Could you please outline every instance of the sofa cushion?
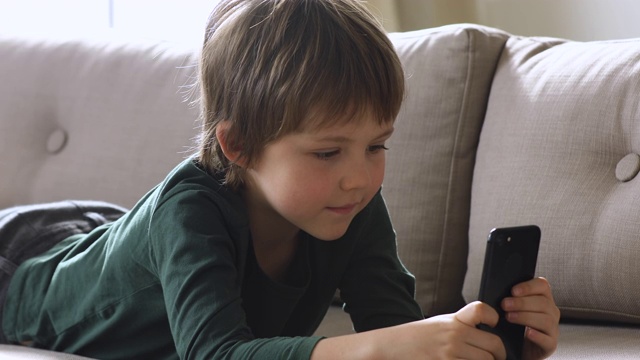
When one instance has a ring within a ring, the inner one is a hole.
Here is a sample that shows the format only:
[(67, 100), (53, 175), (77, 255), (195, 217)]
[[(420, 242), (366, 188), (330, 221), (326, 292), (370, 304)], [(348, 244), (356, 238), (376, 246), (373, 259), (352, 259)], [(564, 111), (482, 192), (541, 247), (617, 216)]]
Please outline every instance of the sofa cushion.
[(0, 359), (5, 360), (90, 360), (90, 358), (80, 356), (72, 354), (65, 353), (33, 348), (25, 346), (0, 344)]
[(555, 299), (565, 318), (620, 321), (640, 323), (640, 289), (637, 285), (640, 281), (640, 181), (635, 163), (640, 150), (640, 40), (597, 42), (572, 42), (558, 40), (514, 37), (508, 41), (496, 73), (478, 150), (474, 178), (469, 234), (470, 246), (467, 274), (464, 285), (464, 296), (469, 301), (477, 298), (487, 233), (492, 227), (538, 224), (543, 232), (536, 275), (548, 277), (554, 291)]
[(0, 190), (0, 208), (21, 204), (72, 199), (98, 199), (130, 207), (149, 189), (164, 178), (167, 172), (188, 154), (191, 141), (196, 132), (197, 109), (191, 107), (186, 99), (188, 92), (184, 86), (193, 81), (193, 50), (106, 35), (100, 39), (92, 38), (52, 36), (45, 39), (3, 35), (0, 39), (0, 80), (0, 152), (12, 156), (0, 156), (0, 172), (2, 179)]
[(400, 258), (417, 278), (416, 298), (427, 316), (454, 311), (464, 305), (461, 288), (466, 266), (467, 239), (472, 171), (479, 134), (495, 67), (507, 35), (502, 31), (471, 25), (453, 25), (440, 28), (390, 35), (405, 69), (407, 81), (407, 96), (395, 125), (395, 132), (388, 144), (390, 148), (383, 191), (397, 233)]

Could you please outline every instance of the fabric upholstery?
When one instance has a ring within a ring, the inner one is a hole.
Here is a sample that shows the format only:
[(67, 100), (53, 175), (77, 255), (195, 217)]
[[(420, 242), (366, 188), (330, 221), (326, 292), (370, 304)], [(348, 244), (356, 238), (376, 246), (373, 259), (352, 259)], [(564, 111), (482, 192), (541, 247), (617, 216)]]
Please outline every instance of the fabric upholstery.
[(191, 108), (186, 100), (193, 71), (193, 51), (154, 43), (134, 42), (108, 38), (97, 40), (56, 38), (40, 39), (3, 37), (0, 41), (1, 60), (0, 65), (0, 147), (4, 154), (0, 157), (0, 208), (21, 204), (72, 199), (88, 199), (103, 200), (130, 207), (151, 187), (157, 183), (187, 154), (196, 131), (197, 109)]
[(29, 347), (14, 345), (0, 345), (0, 358), (3, 360), (76, 360), (87, 360), (88, 358), (76, 355), (63, 353), (30, 348)]
[[(533, 223), (540, 225), (543, 234), (538, 274), (548, 276), (565, 317), (585, 318), (584, 324), (562, 324), (559, 350), (551, 359), (636, 358), (638, 353), (638, 327), (594, 323), (595, 318), (637, 323), (638, 273), (639, 196), (638, 180), (640, 105), (640, 40), (586, 43), (512, 36), (496, 29), (465, 24), (391, 35), (407, 73), (408, 94), (389, 144), (387, 171), (383, 191), (396, 229), (401, 260), (417, 277), (417, 298), (427, 315), (453, 311), (476, 296), (486, 236), (492, 227)], [(1, 35), (0, 42), (0, 206), (72, 199), (103, 200), (129, 207), (189, 153), (197, 128), (197, 110), (185, 100), (193, 74), (194, 50), (164, 44), (105, 39), (33, 39)], [(0, 344), (0, 358), (38, 358), (65, 358), (65, 355)], [(319, 331), (330, 336), (350, 329), (347, 316), (334, 308)]]
[(470, 26), (464, 28), (448, 27), (391, 35), (405, 69), (407, 81), (407, 97), (395, 125), (395, 132), (389, 143), (386, 174), (383, 191), (397, 233), (400, 258), (417, 278), (416, 297), (427, 315), (446, 313), (457, 310), (464, 305), (460, 287), (465, 273), (471, 182), (476, 149), (493, 73), (501, 50), (507, 38), (506, 33)]
[(611, 359), (620, 360), (632, 360), (637, 359), (640, 352), (640, 342), (638, 339), (639, 328), (632, 326), (623, 326), (611, 324), (595, 324), (568, 323), (561, 324), (558, 349), (550, 359), (570, 359), (593, 360)]
[(478, 149), (472, 195), (469, 264), (464, 286), (465, 299), (472, 300), (477, 294), (487, 234), (492, 227), (537, 224), (542, 232), (537, 274), (550, 279), (556, 300), (565, 318), (618, 321), (640, 323), (640, 286), (640, 269), (637, 265), (640, 254), (640, 183), (633, 154), (640, 153), (640, 40), (583, 43), (557, 40), (513, 37), (508, 42), (497, 69)]

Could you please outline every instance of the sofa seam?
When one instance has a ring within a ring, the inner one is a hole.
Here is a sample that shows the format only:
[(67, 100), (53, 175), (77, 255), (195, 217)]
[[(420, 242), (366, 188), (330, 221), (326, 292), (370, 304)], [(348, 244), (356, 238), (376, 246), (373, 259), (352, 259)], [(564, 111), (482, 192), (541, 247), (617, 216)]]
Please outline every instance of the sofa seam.
[[(636, 320), (640, 320), (640, 315), (636, 315), (615, 311), (599, 309), (593, 309), (582, 307), (578, 307), (562, 306), (560, 305), (558, 306), (561, 311), (565, 310), (570, 311), (578, 311), (593, 314), (603, 314), (619, 316), (619, 317), (624, 318)], [(576, 317), (570, 317), (573, 318), (578, 318)]]

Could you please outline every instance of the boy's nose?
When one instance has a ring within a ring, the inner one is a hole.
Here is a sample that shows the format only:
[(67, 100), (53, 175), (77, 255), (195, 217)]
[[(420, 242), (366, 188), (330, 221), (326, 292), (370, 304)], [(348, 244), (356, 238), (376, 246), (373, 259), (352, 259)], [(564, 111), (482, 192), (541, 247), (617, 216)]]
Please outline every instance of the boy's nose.
[(357, 161), (354, 161), (346, 166), (345, 172), (341, 182), (341, 187), (345, 190), (350, 190), (354, 189), (365, 188), (371, 184), (371, 171), (366, 161), (367, 160), (361, 160)]

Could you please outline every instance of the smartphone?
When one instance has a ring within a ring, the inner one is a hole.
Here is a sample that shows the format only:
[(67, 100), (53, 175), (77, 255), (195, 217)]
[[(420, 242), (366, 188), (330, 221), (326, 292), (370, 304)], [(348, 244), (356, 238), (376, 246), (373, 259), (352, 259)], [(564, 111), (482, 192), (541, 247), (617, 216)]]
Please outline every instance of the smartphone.
[(501, 307), (501, 301), (506, 297), (511, 296), (511, 289), (516, 284), (533, 279), (535, 271), (541, 234), (540, 228), (535, 225), (491, 229), (489, 234), (486, 249), (480, 288), (478, 299), (494, 308), (500, 316), (497, 326), (493, 328), (481, 324), (479, 328), (491, 332), (500, 336), (506, 348), (508, 360), (521, 359), (524, 341), (524, 335), (525, 327), (508, 322), (505, 318), (505, 313)]

